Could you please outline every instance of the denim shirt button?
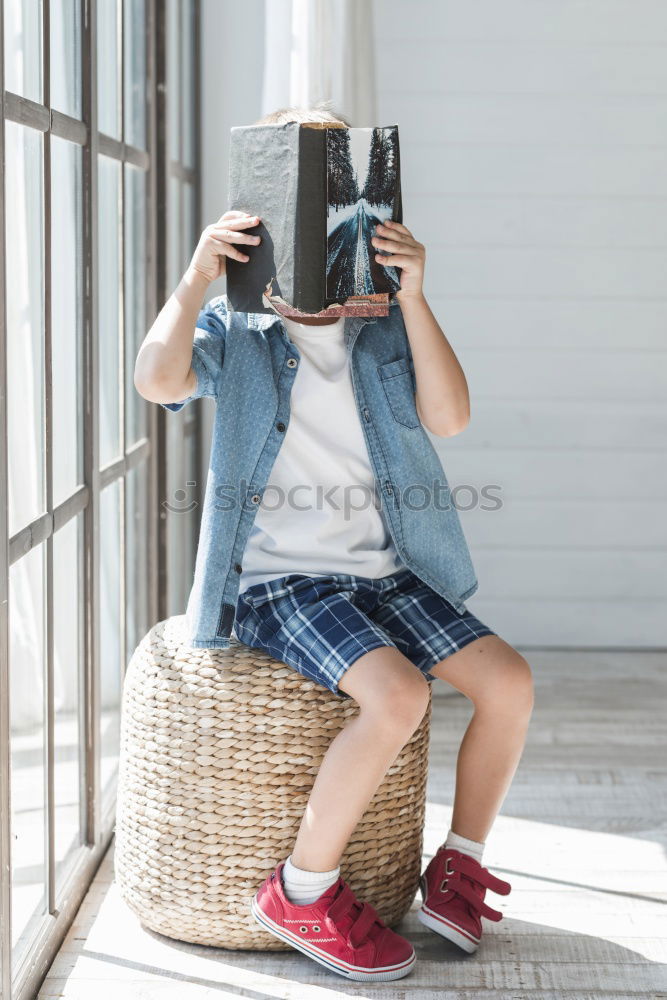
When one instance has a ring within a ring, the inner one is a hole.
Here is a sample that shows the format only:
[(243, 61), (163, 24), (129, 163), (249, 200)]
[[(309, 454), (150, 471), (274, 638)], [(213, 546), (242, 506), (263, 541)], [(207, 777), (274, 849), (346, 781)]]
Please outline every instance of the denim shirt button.
[(279, 421), (276, 425), (278, 431), (283, 432), (285, 431), (286, 427), (286, 425), (281, 421)]
[(239, 574), (242, 572), (242, 567), (240, 563), (236, 563), (234, 566), (235, 571)]
[(287, 361), (287, 363), (288, 367), (292, 368), (296, 367), (297, 363), (296, 359), (292, 357), (290, 357)]
[(251, 502), (254, 504), (258, 504), (260, 502), (261, 498), (259, 494), (254, 494), (251, 498)]

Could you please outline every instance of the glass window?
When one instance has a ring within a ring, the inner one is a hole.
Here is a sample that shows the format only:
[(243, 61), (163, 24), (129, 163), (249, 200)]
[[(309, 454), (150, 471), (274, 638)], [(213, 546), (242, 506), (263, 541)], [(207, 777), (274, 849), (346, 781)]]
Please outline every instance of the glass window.
[[(38, 995), (46, 958), (53, 957), (67, 929), (65, 901), (84, 888), (90, 864), (112, 840), (119, 745), (122, 680), (130, 655), (169, 601), (174, 614), (183, 613), (193, 575), (200, 507), (191, 501), (198, 449), (199, 411), (166, 423), (166, 412), (143, 399), (133, 386), (137, 349), (161, 306), (160, 295), (178, 283), (186, 251), (192, 252), (197, 177), (194, 164), (195, 42), (199, 5), (190, 0), (170, 0), (169, 5), (139, 0), (49, 0), (18, 0), (6, 0), (3, 7), (5, 84), (13, 99), (4, 102), (4, 202), (7, 366), (0, 366), (0, 391), (7, 399), (8, 461), (0, 471), (8, 497), (9, 536), (0, 570), (10, 600), (0, 604), (0, 632), (9, 631), (9, 650), (0, 647), (0, 677), (10, 724), (0, 726), (0, 757), (10, 768), (11, 796), (0, 804), (0, 990), (4, 1000)], [(156, 479), (167, 468), (190, 508), (174, 518), (171, 538), (161, 518)], [(156, 118), (160, 95), (168, 90), (166, 115)], [(166, 63), (146, 57), (153, 47), (166, 53)], [(54, 115), (43, 104), (46, 80)], [(40, 35), (48, 12), (49, 46)], [(155, 204), (162, 191), (168, 191), (168, 205)], [(169, 572), (175, 583), (157, 589)], [(4, 983), (11, 972), (12, 984), (5, 997)]]
[[(168, 286), (171, 291), (176, 287), (192, 255), (198, 235), (197, 228), (195, 174), (190, 170), (195, 158), (195, 116), (192, 102), (185, 97), (195, 85), (195, 13), (193, 4), (171, 1), (168, 7), (167, 30), (168, 71), (167, 86), (167, 133), (169, 156), (167, 243)], [(201, 421), (199, 411), (185, 412), (180, 420), (168, 418), (165, 495), (159, 499), (170, 504), (162, 526), (166, 536), (168, 576), (168, 614), (181, 614), (186, 607), (194, 571), (194, 560), (202, 495), (198, 462), (197, 436)]]
[(146, 575), (149, 570), (149, 531), (148, 490), (148, 469), (147, 462), (129, 471), (126, 480), (126, 550), (127, 554), (126, 583), (127, 595), (126, 599), (127, 619), (125, 661), (126, 666), (136, 647), (150, 627), (148, 603), (148, 590), (146, 586)]
[(81, 666), (84, 656), (83, 637), (83, 515), (69, 520), (55, 535), (53, 540), (54, 662), (54, 769), (55, 860), (58, 882), (67, 869), (67, 864), (76, 848), (83, 842), (83, 787), (85, 738), (82, 673)]
[(167, 501), (168, 506), (164, 507), (168, 539), (169, 614), (181, 614), (185, 609), (193, 577), (195, 550), (191, 539), (196, 538), (200, 509), (197, 437), (193, 432), (194, 427), (185, 422), (185, 434), (181, 433), (180, 420), (169, 419), (167, 425), (168, 478), (167, 487), (167, 496), (161, 498), (161, 502)]
[(146, 233), (146, 175), (144, 171), (130, 164), (125, 164), (125, 332), (126, 370), (126, 438), (128, 447), (145, 436), (147, 432), (147, 403), (134, 389), (134, 368), (138, 350), (147, 332), (146, 272), (147, 258)]
[(82, 93), (80, 68), (81, 50), (81, 4), (70, 0), (59, 0), (49, 6), (51, 44), (50, 52), (51, 72), (50, 82), (51, 92), (51, 106), (61, 112), (77, 118), (81, 118), (81, 99)]
[(120, 226), (120, 162), (100, 154), (98, 161), (99, 176), (98, 197), (99, 235), (98, 243), (99, 283), (98, 327), (99, 333), (99, 379), (100, 461), (103, 466), (117, 457), (121, 447), (120, 437), (120, 305), (121, 297), (119, 288), (120, 276), (119, 244)]
[(34, 548), (11, 566), (9, 579), (10, 629), (10, 678), (12, 870), (12, 943), (15, 965), (30, 943), (29, 931), (34, 918), (45, 912), (46, 902), (45, 890), (46, 874), (45, 833), (46, 815), (44, 755), (45, 751), (44, 616), (44, 600), (45, 544)]
[(180, 115), (182, 134), (182, 161), (188, 167), (194, 166), (195, 122), (195, 116), (189, 98), (193, 88), (194, 60), (194, 28), (193, 7), (191, 3), (182, 3), (181, 8), (181, 18), (183, 43), (181, 47), (182, 57), (182, 76), (180, 82), (180, 93), (183, 106)]
[(183, 241), (181, 263), (181, 271), (183, 272), (188, 265), (195, 248), (195, 238), (194, 231), (196, 223), (195, 184), (189, 183), (183, 184), (183, 216), (184, 220), (183, 233)]
[(146, 76), (145, 53), (146, 35), (143, 29), (146, 15), (145, 0), (124, 0), (124, 50), (125, 54), (124, 109), (125, 142), (143, 149), (146, 145), (146, 105), (145, 94)]
[(120, 697), (121, 687), (121, 531), (121, 485), (118, 479), (102, 491), (100, 498), (100, 574), (99, 578), (100, 602), (100, 717), (101, 774), (102, 790), (105, 797), (116, 774), (119, 746)]
[(9, 530), (10, 536), (28, 524), (44, 511), (44, 414), (43, 391), (44, 367), (43, 338), (44, 268), (43, 234), (42, 139), (39, 132), (9, 121), (5, 123), (6, 203), (6, 239), (13, 252), (6, 254), (6, 281), (8, 377), (7, 386), (9, 449)]
[(168, 198), (169, 204), (168, 243), (168, 283), (170, 290), (175, 289), (181, 276), (180, 271), (181, 253), (180, 184), (178, 177), (172, 174), (169, 178)]
[(41, 33), (42, 15), (40, 0), (4, 0), (4, 57), (5, 89), (37, 102), (42, 100), (42, 37)]
[(54, 505), (60, 504), (83, 480), (82, 457), (83, 424), (80, 418), (82, 407), (82, 209), (81, 186), (81, 148), (54, 135), (51, 139), (51, 223), (52, 237), (57, 245), (57, 252), (52, 253), (51, 300), (52, 330), (53, 473)]
[(99, 131), (114, 138), (120, 139), (120, 124), (121, 108), (120, 95), (119, 46), (118, 42), (120, 9), (119, 0), (104, 0), (96, 5), (97, 17), (97, 85), (98, 125)]
[(194, 427), (190, 426), (185, 442), (185, 461), (184, 468), (186, 484), (186, 493), (188, 513), (184, 515), (186, 538), (184, 557), (184, 568), (182, 573), (185, 578), (184, 607), (187, 602), (190, 585), (194, 575), (195, 557), (195, 547), (190, 540), (197, 535), (198, 520), (201, 509), (200, 499), (201, 495), (199, 479), (199, 457), (198, 438), (194, 432)]
[(179, 98), (181, 82), (180, 65), (180, 50), (181, 26), (179, 22), (179, 7), (189, 5), (181, 0), (167, 0), (167, 92), (168, 102), (167, 119), (168, 153), (170, 159), (176, 161), (180, 160), (181, 106)]
[(188, 512), (191, 506), (192, 496), (192, 489), (187, 480), (184, 427), (185, 419), (184, 415), (177, 418), (169, 418), (166, 425), (167, 441), (167, 494), (159, 498), (167, 535), (167, 561), (168, 591), (167, 614), (171, 615), (183, 613), (187, 596), (187, 582), (177, 568), (185, 565), (187, 538), (186, 523), (193, 519), (193, 514)]

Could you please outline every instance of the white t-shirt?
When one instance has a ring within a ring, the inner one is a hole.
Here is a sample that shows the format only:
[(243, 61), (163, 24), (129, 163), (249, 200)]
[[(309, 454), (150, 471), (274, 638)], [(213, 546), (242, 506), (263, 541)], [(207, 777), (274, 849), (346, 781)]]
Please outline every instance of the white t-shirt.
[(344, 317), (324, 326), (308, 326), (283, 317), (291, 339), (301, 354), (291, 394), (289, 423), (253, 523), (243, 556), (239, 593), (250, 586), (292, 573), (319, 575), (344, 573), (379, 579), (403, 567), (386, 526), (353, 393), (350, 370), (344, 338)]

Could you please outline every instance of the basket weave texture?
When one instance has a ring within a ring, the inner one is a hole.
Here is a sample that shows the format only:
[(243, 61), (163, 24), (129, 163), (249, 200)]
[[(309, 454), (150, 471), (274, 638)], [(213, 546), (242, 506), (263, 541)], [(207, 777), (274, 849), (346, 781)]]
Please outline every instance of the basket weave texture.
[[(250, 901), (262, 881), (291, 851), (306, 803), (323, 757), (334, 736), (359, 710), (357, 702), (339, 696), (261, 651), (244, 645), (232, 635), (229, 649), (192, 649), (186, 642), (186, 616), (176, 616), (155, 624), (137, 647), (128, 666), (123, 689), (115, 857), (116, 878), (122, 898), (145, 927), (178, 940), (232, 949), (286, 950), (290, 947), (263, 930), (250, 915)], [(341, 875), (362, 900), (373, 904), (384, 921), (393, 926), (407, 913), (417, 890), (421, 864), (431, 702), (422, 721), (386, 775), (355, 830), (341, 861)]]

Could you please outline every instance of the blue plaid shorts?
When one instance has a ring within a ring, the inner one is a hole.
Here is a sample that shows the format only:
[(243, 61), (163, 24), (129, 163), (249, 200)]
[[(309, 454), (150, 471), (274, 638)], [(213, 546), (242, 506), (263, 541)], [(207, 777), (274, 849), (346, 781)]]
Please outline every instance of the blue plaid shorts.
[(337, 686), (346, 669), (359, 657), (372, 649), (384, 646), (396, 646), (431, 681), (436, 678), (428, 672), (438, 662), (481, 636), (496, 634), (468, 611), (461, 613), (406, 567), (390, 575), (376, 579), (345, 574), (315, 576), (292, 574), (248, 587), (238, 597), (234, 627), (235, 636), (244, 644), (262, 649), (304, 676), (321, 684), (342, 697), (350, 696)]

